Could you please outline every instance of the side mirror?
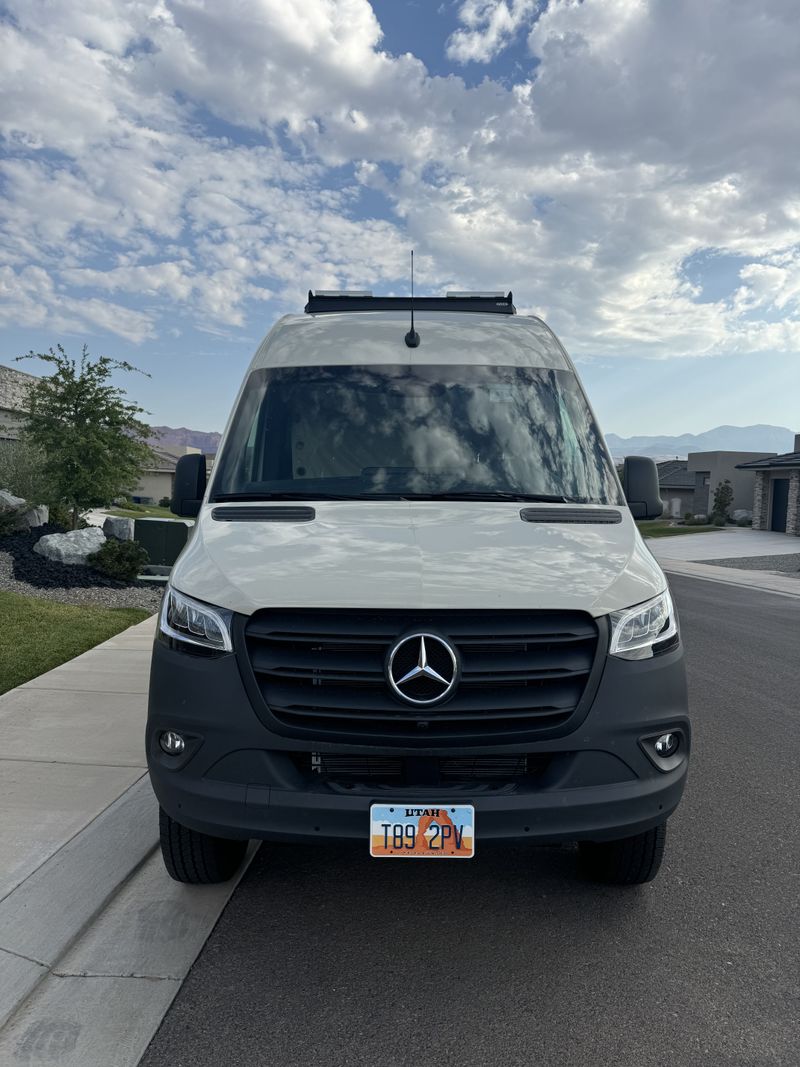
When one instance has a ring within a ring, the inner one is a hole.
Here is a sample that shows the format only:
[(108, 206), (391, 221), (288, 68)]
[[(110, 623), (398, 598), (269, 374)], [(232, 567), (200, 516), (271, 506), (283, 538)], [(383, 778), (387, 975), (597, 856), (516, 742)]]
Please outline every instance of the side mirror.
[(661, 516), (663, 508), (659, 490), (658, 471), (655, 462), (648, 457), (631, 456), (624, 459), (622, 479), (623, 488), (631, 513), (635, 519), (654, 519)]
[(181, 517), (194, 517), (198, 515), (206, 487), (207, 478), (206, 460), (204, 454), (187, 454), (179, 459), (176, 468), (170, 508), (173, 513)]

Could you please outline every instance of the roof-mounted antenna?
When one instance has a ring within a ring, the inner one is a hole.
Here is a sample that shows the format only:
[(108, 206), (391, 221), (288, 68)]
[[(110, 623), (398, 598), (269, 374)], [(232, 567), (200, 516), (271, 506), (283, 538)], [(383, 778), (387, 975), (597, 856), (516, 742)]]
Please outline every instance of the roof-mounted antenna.
[(407, 346), (411, 348), (415, 348), (419, 346), (420, 342), (420, 335), (415, 331), (414, 324), (414, 306), (413, 302), (414, 294), (414, 253), (412, 249), (411, 254), (411, 328), (406, 334), (404, 339)]

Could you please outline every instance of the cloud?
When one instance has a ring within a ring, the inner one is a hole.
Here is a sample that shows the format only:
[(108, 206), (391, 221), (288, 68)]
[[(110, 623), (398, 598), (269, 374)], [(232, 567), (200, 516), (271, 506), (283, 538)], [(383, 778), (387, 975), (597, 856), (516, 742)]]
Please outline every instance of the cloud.
[(525, 24), (531, 22), (540, 6), (538, 0), (464, 0), (457, 16), (464, 27), (455, 31), (448, 40), (446, 49), (448, 57), (460, 63), (477, 62), (487, 63), (498, 55), (514, 38)]
[[(0, 24), (4, 211), (0, 244), (6, 322), (56, 330), (111, 330), (138, 343), (193, 324), (209, 330), (245, 329), (252, 318), (300, 307), (307, 286), (398, 288), (406, 284), (408, 248), (416, 247), (423, 288), (512, 288), (522, 309), (545, 314), (576, 354), (668, 356), (797, 349), (800, 205), (795, 144), (800, 143), (800, 30), (793, 0), (763, 0), (759, 5), (659, 0), (464, 0), (446, 50), (455, 63), (496, 60), (514, 37), (526, 32), (532, 67), (512, 85), (490, 79), (469, 88), (459, 76), (431, 77), (419, 58), (389, 53), (368, 0), (157, 0), (11, 1), (11, 18)], [(739, 284), (717, 301), (702, 301), (702, 282), (688, 283), (683, 267), (702, 253), (710, 271), (717, 253), (741, 257)]]

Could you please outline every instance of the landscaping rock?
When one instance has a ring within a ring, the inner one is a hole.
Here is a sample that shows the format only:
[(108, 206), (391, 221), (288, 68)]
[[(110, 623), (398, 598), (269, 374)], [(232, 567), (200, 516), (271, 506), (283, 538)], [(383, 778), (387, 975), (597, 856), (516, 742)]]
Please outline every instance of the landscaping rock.
[(49, 520), (49, 508), (45, 505), (28, 507), (24, 499), (16, 496), (5, 490), (0, 490), (0, 513), (15, 512), (13, 528), (17, 530), (25, 530), (47, 524)]
[(737, 509), (732, 512), (732, 517), (734, 521), (745, 520), (752, 521), (752, 511), (747, 509)]
[(25, 505), (26, 501), (22, 498), (15, 496), (9, 492), (4, 490), (0, 490), (0, 509), (7, 510), (17, 509)]
[(34, 552), (48, 559), (67, 565), (85, 565), (88, 555), (99, 550), (106, 539), (102, 530), (97, 527), (89, 527), (82, 530), (77, 530), (62, 534), (51, 534), (43, 536), (33, 547)]
[(30, 509), (23, 514), (21, 522), (21, 528), (37, 528), (48, 524), (49, 520), (49, 509), (47, 505), (39, 505)]
[(701, 514), (697, 514), (693, 515), (693, 519), (699, 524), (704, 523), (702, 524), (708, 523), (709, 519), (707, 514)]
[(134, 520), (130, 518), (110, 516), (105, 519), (102, 529), (107, 538), (114, 539), (120, 541), (132, 541), (134, 537)]

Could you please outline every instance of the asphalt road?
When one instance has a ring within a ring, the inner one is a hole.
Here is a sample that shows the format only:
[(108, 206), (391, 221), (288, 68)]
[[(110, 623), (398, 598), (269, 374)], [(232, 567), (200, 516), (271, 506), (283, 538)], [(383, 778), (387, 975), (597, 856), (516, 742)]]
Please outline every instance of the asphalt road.
[(487, 847), (469, 864), (375, 863), (359, 848), (263, 847), (225, 912), (141, 1063), (143, 1067), (309, 1067), (400, 1067), (574, 1065), (755, 1067), (800, 1065), (800, 600), (676, 576), (671, 584), (679, 606), (687, 650), (695, 741), (691, 778), (683, 803), (671, 821), (666, 861), (656, 882), (636, 889), (601, 889), (576, 880), (572, 850)]

